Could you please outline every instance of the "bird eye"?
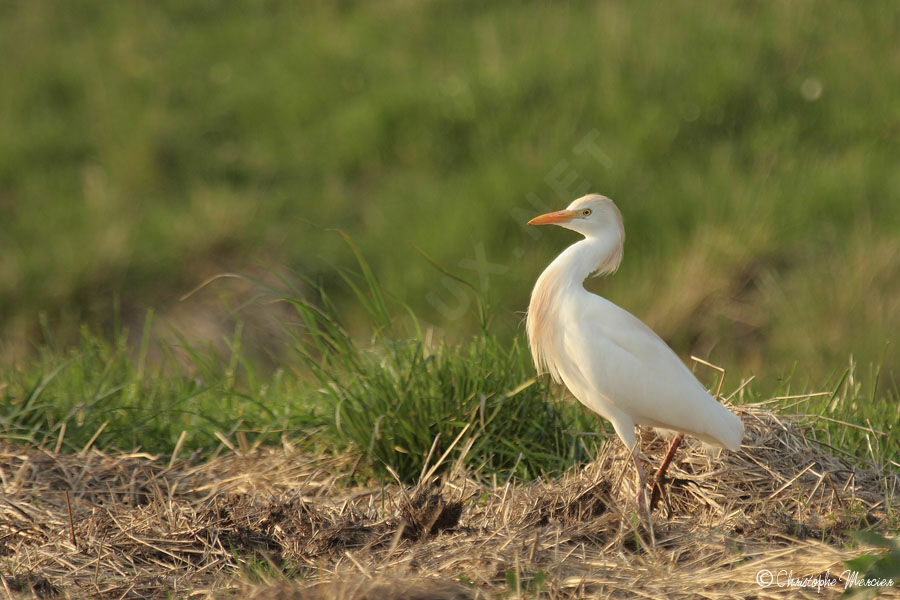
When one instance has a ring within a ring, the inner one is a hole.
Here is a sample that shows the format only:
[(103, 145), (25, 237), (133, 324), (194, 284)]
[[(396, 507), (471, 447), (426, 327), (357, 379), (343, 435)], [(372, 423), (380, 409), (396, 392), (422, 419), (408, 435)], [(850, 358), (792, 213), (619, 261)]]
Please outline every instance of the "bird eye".
[(592, 210), (588, 208), (589, 209), (584, 209), (582, 212), (582, 216), (587, 217), (591, 215), (592, 214)]

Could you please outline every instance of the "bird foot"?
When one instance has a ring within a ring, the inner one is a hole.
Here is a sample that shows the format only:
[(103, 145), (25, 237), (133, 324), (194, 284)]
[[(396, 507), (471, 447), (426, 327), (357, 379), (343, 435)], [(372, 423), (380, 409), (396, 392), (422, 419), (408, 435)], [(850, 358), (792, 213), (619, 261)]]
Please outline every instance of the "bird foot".
[(653, 481), (651, 488), (651, 494), (650, 498), (649, 505), (651, 511), (655, 509), (663, 495), (663, 490), (662, 485), (665, 479), (664, 477)]

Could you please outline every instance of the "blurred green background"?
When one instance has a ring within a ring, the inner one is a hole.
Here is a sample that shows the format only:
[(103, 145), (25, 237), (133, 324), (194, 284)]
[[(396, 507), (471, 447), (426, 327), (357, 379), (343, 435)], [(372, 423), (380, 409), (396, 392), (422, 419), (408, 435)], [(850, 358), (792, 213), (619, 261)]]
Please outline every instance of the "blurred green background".
[[(385, 288), (404, 300), (439, 334), (460, 339), (477, 330), (472, 298), (415, 251), (414, 244), (449, 271), (473, 283), (490, 300), (496, 328), (520, 336), (522, 315), (538, 272), (575, 236), (563, 230), (529, 230), (523, 222), (544, 209), (560, 208), (588, 189), (615, 198), (624, 216), (627, 233), (625, 260), (617, 275), (589, 286), (646, 320), (684, 357), (691, 353), (770, 383), (792, 370), (818, 382), (844, 369), (851, 354), (860, 365), (882, 364), (882, 377), (896, 377), (900, 358), (893, 347), (900, 320), (900, 5), (894, 2), (475, 3), (471, 2), (179, 2), (5, 2), (0, 5), (0, 223), (0, 360), (14, 365), (44, 342), (39, 314), (61, 340), (73, 339), (81, 323), (107, 329), (117, 318), (138, 325), (149, 306), (190, 340), (217, 340), (231, 333), (234, 308), (254, 291), (223, 280), (181, 302), (178, 298), (212, 275), (229, 271), (264, 277), (266, 267), (329, 281), (353, 257), (333, 228), (343, 229), (359, 244)], [(248, 334), (264, 342), (275, 328), (265, 303), (244, 308)]]

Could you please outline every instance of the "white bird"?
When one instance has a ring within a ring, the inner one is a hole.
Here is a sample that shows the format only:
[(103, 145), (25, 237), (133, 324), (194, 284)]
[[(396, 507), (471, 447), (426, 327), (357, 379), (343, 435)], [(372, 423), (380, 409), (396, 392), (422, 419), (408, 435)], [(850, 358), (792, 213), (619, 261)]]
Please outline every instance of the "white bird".
[(658, 485), (684, 434), (690, 434), (711, 445), (738, 451), (744, 432), (742, 421), (713, 398), (667, 344), (638, 318), (604, 298), (587, 291), (582, 284), (591, 275), (606, 275), (615, 272), (622, 259), (625, 235), (621, 214), (613, 202), (602, 195), (592, 194), (575, 200), (566, 209), (541, 215), (529, 221), (530, 225), (555, 224), (582, 234), (584, 238), (564, 250), (539, 277), (532, 293), (526, 321), (530, 349), (538, 372), (547, 371), (556, 382), (562, 382), (580, 402), (612, 423), (617, 435), (631, 452), (639, 476), (638, 507), (643, 510), (646, 480), (638, 455), (634, 425), (643, 425), (677, 432), (656, 476)]

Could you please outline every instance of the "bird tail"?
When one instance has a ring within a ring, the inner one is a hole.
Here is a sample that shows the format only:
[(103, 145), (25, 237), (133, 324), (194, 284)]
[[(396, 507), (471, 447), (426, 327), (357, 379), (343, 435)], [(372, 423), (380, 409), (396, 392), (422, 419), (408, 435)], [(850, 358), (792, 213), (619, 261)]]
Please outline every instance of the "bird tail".
[(744, 433), (744, 426), (740, 418), (722, 405), (717, 403), (718, 408), (709, 415), (704, 431), (695, 433), (702, 441), (715, 446), (727, 448), (733, 451), (739, 450)]

